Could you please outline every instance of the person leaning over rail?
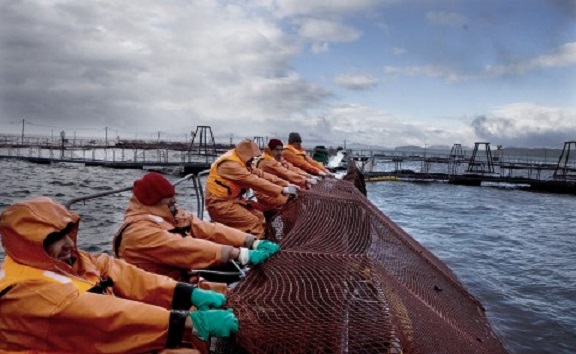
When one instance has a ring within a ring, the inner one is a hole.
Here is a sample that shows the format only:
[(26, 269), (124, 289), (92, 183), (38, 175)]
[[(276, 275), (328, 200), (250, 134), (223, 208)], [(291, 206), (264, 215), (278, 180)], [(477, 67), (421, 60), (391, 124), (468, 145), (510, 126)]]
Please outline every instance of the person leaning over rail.
[(282, 155), (285, 160), (308, 173), (325, 177), (334, 175), (320, 162), (316, 161), (309, 157), (305, 150), (301, 147), (302, 140), (300, 134), (295, 132), (290, 132), (288, 140), (288, 144), (284, 147)]
[[(281, 178), (304, 189), (309, 189), (311, 185), (317, 184), (318, 178), (310, 175), (303, 171), (294, 167), (282, 158), (283, 143), (278, 139), (270, 139), (269, 143), (265, 147), (264, 152), (255, 161), (254, 166), (266, 172)], [(262, 193), (255, 191), (254, 193), (259, 203), (271, 209), (277, 208), (283, 205), (287, 201), (279, 198), (272, 198)]]
[(290, 195), (296, 195), (299, 187), (277, 177), (252, 166), (253, 159), (261, 154), (257, 145), (248, 138), (237, 144), (235, 148), (228, 151), (218, 158), (211, 166), (206, 185), (205, 201), (207, 210), (212, 220), (216, 221), (254, 235), (260, 239), (264, 237), (265, 221), (263, 213), (267, 208), (254, 201), (245, 199), (244, 194), (247, 189), (251, 189), (255, 192), (267, 195), (272, 198), (281, 198)]
[(257, 240), (255, 236), (221, 224), (201, 220), (177, 205), (174, 186), (161, 174), (150, 172), (133, 183), (133, 195), (125, 212), (125, 221), (114, 237), (113, 248), (115, 255), (138, 267), (151, 272), (168, 276), (177, 280), (186, 281), (190, 279), (188, 272), (191, 269), (202, 269), (225, 264), (232, 260), (237, 260), (243, 265), (249, 264), (260, 265), (281, 248), (271, 241)]
[[(238, 330), (238, 321), (231, 310), (220, 310), (226, 300), (224, 295), (199, 288), (148, 272), (104, 254), (94, 255), (77, 249), (77, 235), (80, 217), (48, 197), (38, 197), (8, 206), (0, 216), (0, 235), (6, 255), (0, 274), (0, 351), (30, 351), (81, 353), (140, 353), (180, 347), (184, 340), (194, 340), (194, 336), (206, 342), (210, 336), (227, 337)], [(207, 343), (196, 340), (200, 347), (206, 348)], [(199, 310), (189, 311), (192, 306)]]

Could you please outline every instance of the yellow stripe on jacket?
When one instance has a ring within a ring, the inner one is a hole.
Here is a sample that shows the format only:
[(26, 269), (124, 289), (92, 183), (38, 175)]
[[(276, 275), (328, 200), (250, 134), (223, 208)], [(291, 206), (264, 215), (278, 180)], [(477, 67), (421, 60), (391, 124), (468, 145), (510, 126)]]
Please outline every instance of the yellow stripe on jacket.
[(69, 277), (52, 271), (35, 268), (17, 263), (8, 256), (6, 256), (1, 270), (0, 271), (0, 292), (12, 285), (27, 281), (41, 281), (65, 284), (72, 283), (78, 290), (80, 294), (84, 293), (95, 286), (100, 279), (94, 275), (88, 275), (93, 279), (82, 279), (73, 277)]

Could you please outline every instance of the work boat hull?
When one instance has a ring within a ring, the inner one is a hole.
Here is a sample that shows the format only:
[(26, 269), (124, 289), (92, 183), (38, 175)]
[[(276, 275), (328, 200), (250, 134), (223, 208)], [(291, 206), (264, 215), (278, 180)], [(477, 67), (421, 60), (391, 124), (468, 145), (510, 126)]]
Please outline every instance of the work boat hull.
[[(329, 178), (323, 180), (308, 191), (303, 191), (270, 220), (267, 232), (268, 238), (281, 244), (282, 250), (263, 265), (254, 268), (229, 294), (227, 304), (233, 309), (240, 322), (240, 331), (231, 339), (219, 339), (215, 351), (219, 353), (376, 353), (496, 354), (506, 352), (486, 318), (481, 304), (467, 291), (448, 267), (381, 212), (348, 181)], [(349, 173), (357, 170), (353, 164)]]

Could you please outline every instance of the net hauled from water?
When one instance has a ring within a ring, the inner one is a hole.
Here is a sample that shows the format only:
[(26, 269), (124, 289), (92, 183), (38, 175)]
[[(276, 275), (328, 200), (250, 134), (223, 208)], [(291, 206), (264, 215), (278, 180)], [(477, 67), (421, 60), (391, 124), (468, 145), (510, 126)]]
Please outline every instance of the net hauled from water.
[(282, 250), (262, 266), (254, 268), (229, 294), (227, 302), (239, 319), (240, 329), (234, 338), (218, 341), (216, 348), (217, 353), (420, 353), (424, 354), (441, 353), (505, 353), (505, 349), (492, 330), (481, 305), (463, 286), (448, 267), (381, 212), (351, 183), (345, 180), (327, 179), (307, 191), (303, 191), (269, 222), (268, 238), (281, 244)]

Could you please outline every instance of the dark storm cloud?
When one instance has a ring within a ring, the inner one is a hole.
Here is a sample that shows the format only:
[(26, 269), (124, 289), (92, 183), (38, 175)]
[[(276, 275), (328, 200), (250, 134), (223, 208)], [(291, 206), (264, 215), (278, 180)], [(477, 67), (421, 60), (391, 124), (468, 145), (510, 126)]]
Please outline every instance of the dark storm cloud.
[[(475, 133), (481, 140), (494, 144), (498, 144), (510, 147), (552, 147), (561, 145), (566, 141), (572, 141), (576, 140), (576, 127), (559, 126), (549, 121), (545, 121), (538, 125), (522, 124), (524, 123), (509, 118), (478, 116), (470, 123)], [(541, 120), (547, 120), (547, 117), (540, 117)]]

